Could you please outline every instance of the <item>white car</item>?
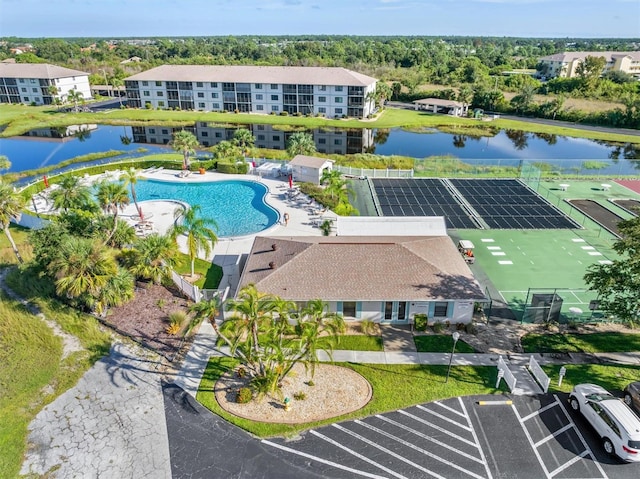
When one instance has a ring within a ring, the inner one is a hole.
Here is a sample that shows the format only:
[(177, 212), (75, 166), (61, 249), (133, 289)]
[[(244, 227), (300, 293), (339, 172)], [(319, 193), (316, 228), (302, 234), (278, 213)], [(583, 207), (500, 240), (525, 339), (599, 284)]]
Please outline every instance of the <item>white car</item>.
[(610, 455), (616, 455), (625, 462), (640, 462), (640, 418), (621, 400), (617, 398), (600, 386), (593, 384), (581, 384), (574, 387), (569, 397), (569, 404), (574, 411), (580, 411), (587, 421), (591, 424), (602, 440), (604, 450)]

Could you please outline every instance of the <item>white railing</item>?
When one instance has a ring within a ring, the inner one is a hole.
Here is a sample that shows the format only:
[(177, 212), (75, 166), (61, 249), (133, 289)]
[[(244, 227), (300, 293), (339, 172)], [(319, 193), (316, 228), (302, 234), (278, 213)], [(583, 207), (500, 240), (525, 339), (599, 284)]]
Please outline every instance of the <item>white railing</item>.
[(414, 175), (414, 169), (407, 170), (397, 169), (371, 169), (359, 168), (336, 165), (334, 165), (332, 169), (336, 170), (345, 175), (358, 177), (377, 178), (412, 178)]
[(180, 275), (173, 270), (171, 270), (171, 277), (175, 285), (179, 288), (181, 292), (187, 296), (196, 303), (200, 301), (202, 296), (198, 287), (187, 281)]
[(551, 382), (549, 376), (546, 374), (537, 361), (533, 356), (530, 356), (528, 367), (531, 373), (542, 388), (544, 393), (547, 393), (550, 383)]
[(496, 389), (499, 385), (500, 379), (504, 379), (512, 393), (516, 386), (516, 379), (512, 372), (509, 369), (506, 363), (500, 355), (499, 357), (497, 366), (498, 368), (498, 379), (496, 383)]

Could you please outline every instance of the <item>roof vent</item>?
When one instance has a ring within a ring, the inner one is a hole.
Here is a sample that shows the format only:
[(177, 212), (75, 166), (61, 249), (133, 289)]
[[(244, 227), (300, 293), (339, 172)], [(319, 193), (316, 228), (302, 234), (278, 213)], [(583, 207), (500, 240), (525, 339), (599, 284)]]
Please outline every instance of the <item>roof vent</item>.
[(270, 270), (271, 269), (276, 269), (276, 262), (273, 261), (269, 263)]
[(271, 247), (272, 251), (276, 251), (278, 248), (277, 243), (276, 245), (275, 243), (271, 245)]

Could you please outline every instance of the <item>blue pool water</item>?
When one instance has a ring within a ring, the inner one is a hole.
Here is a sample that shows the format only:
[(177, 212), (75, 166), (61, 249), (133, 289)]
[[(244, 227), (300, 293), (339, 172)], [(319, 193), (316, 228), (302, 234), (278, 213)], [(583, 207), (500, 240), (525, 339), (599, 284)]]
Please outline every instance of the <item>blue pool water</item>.
[(150, 200), (164, 200), (168, 199), (182, 201), (192, 205), (199, 205), (201, 209), (201, 217), (215, 220), (218, 226), (215, 230), (219, 237), (241, 236), (257, 233), (266, 229), (275, 224), (279, 218), (279, 213), (273, 208), (265, 203), (264, 199), (268, 190), (264, 185), (256, 182), (236, 180), (198, 183), (175, 183), (153, 180), (137, 181), (136, 188), (137, 197), (139, 201)]

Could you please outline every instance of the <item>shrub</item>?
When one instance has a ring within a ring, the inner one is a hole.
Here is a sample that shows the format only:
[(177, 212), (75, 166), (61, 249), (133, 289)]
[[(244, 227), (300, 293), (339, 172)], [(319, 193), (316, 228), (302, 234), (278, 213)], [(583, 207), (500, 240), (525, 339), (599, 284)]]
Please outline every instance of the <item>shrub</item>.
[(301, 391), (294, 393), (293, 397), (294, 397), (295, 400), (302, 401), (306, 399), (306, 393), (305, 393)]
[(280, 116), (288, 116), (288, 112), (286, 111), (282, 111), (281, 113), (280, 111)]
[(414, 318), (414, 326), (416, 330), (421, 331), (426, 331), (428, 323), (428, 316), (425, 314), (416, 314)]
[(240, 378), (244, 378), (246, 375), (246, 369), (242, 366), (237, 369), (237, 376)]
[(306, 382), (307, 386), (311, 387), (315, 386), (315, 382), (312, 380), (310, 380)]
[(372, 335), (375, 334), (375, 323), (371, 320), (362, 320), (361, 323), (361, 330), (364, 334), (368, 335)]
[(461, 331), (465, 330), (465, 323), (459, 322), (457, 323), (456, 324), (456, 329), (457, 331)]
[(433, 331), (438, 334), (439, 334), (443, 333), (446, 328), (446, 327), (445, 323), (441, 322), (435, 322), (433, 325)]
[(166, 329), (167, 334), (173, 335), (177, 334), (181, 330), (184, 323), (186, 319), (186, 314), (182, 311), (175, 311), (169, 314), (169, 325)]
[(253, 398), (253, 394), (251, 389), (247, 387), (243, 387), (238, 390), (236, 397), (236, 402), (240, 404), (245, 404), (250, 402)]
[(476, 325), (471, 322), (464, 324), (464, 331), (468, 334), (473, 334), (473, 335), (477, 334), (477, 329)]

